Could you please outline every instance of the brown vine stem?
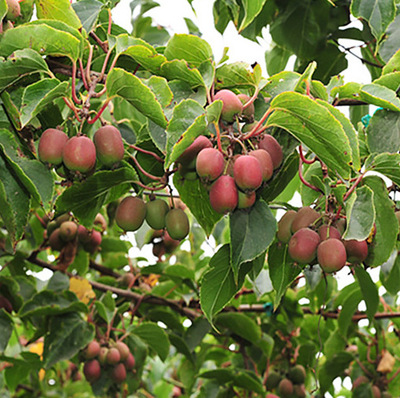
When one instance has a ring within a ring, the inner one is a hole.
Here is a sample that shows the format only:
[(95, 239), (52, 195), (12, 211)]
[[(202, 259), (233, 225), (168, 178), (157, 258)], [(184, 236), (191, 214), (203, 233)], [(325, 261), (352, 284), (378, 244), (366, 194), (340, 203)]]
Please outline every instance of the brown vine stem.
[[(191, 305), (195, 310), (187, 307), (184, 302), (151, 295), (142, 295), (132, 291), (111, 286), (94, 281), (89, 281), (93, 288), (105, 292), (109, 291), (118, 295), (136, 302), (141, 300), (145, 303), (169, 307), (184, 316), (186, 316), (190, 319), (194, 319), (202, 315), (198, 301), (192, 301)], [(266, 313), (263, 304), (241, 304), (238, 308), (232, 307), (226, 307), (221, 311), (226, 312), (245, 312)], [(39, 252), (34, 252), (26, 260), (43, 268), (48, 269), (54, 272), (59, 271), (56, 267), (36, 257)], [(388, 313), (384, 312), (374, 314), (374, 319), (387, 319), (400, 318), (400, 312)], [(357, 312), (352, 317), (352, 321), (357, 322), (363, 319), (368, 319), (367, 313)], [(322, 312), (322, 315), (325, 318), (337, 319), (340, 315), (340, 311), (334, 312)], [(319, 315), (321, 312), (315, 312), (307, 307), (303, 307), (302, 310), (304, 314)], [(71, 277), (73, 275), (69, 273), (65, 274)]]

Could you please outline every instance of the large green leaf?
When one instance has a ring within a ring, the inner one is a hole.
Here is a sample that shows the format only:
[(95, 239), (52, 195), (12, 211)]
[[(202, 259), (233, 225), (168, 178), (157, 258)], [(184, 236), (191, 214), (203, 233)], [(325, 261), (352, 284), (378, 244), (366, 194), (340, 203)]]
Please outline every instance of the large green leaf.
[(80, 0), (79, 2), (71, 4), (73, 9), (80, 20), (83, 28), (89, 33), (94, 27), (98, 18), (100, 12), (103, 5), (100, 1), (94, 0)]
[(394, 112), (383, 109), (380, 109), (375, 112), (370, 121), (366, 130), (367, 136), (367, 142), (370, 153), (382, 153), (386, 152), (393, 153), (397, 153), (400, 149), (400, 115), (398, 112)]
[(375, 219), (375, 209), (373, 200), (374, 194), (372, 190), (367, 186), (362, 186), (364, 187), (357, 188), (353, 194), (347, 199), (345, 208), (347, 217), (346, 230), (343, 235), (343, 239), (348, 240), (354, 239), (360, 241), (367, 239), (373, 227)]
[(377, 84), (371, 83), (365, 85), (361, 87), (360, 94), (360, 99), (370, 104), (385, 108), (386, 109), (399, 112), (400, 110), (400, 100), (397, 96), (396, 92), (384, 86)]
[(380, 173), (389, 178), (398, 185), (400, 185), (400, 154), (396, 153), (391, 154), (385, 153), (381, 153), (371, 159), (371, 162), (366, 161), (367, 166), (369, 170), (373, 170)]
[(363, 179), (363, 183), (369, 187), (374, 193), (374, 197), (373, 195), (376, 216), (375, 221), (376, 229), (376, 233), (369, 248), (369, 254), (365, 262), (370, 266), (377, 266), (383, 264), (390, 256), (395, 246), (399, 229), (397, 218), (394, 213), (392, 200), (388, 197), (386, 185), (380, 177), (376, 176), (368, 176)]
[(194, 140), (198, 136), (207, 132), (207, 126), (204, 108), (200, 106), (198, 102), (190, 99), (181, 102), (174, 108), (172, 116), (167, 128), (167, 137), (166, 152), (165, 167), (167, 170), (170, 166), (184, 151)]
[(211, 46), (206, 41), (202, 39), (197, 36), (185, 34), (175, 34), (169, 41), (165, 49), (164, 54), (167, 60), (171, 61), (175, 59), (181, 59), (186, 61), (193, 66), (197, 67), (203, 62), (207, 60), (212, 59), (213, 56)]
[(218, 315), (215, 319), (215, 326), (218, 328), (225, 328), (229, 329), (232, 333), (241, 337), (252, 343), (256, 343), (261, 337), (262, 332), (260, 327), (253, 319), (246, 315), (241, 313), (229, 312), (231, 313), (222, 313)]
[(216, 78), (218, 83), (218, 87), (223, 88), (231, 88), (236, 87), (251, 88), (258, 87), (260, 80), (259, 76), (250, 70), (250, 65), (244, 62), (234, 62), (236, 63), (225, 64), (220, 67), (216, 70)]
[(275, 242), (270, 248), (268, 254), (268, 266), (270, 278), (275, 291), (274, 307), (275, 309), (279, 306), (280, 302), (286, 291), (286, 290), (300, 272), (302, 268), (294, 265), (288, 254), (287, 245), (283, 245), (277, 242)]
[(35, 51), (29, 48), (21, 50), (17, 50), (3, 62), (0, 62), (0, 92), (20, 79), (30, 74), (42, 72), (51, 75), (47, 65), (43, 58)]
[(178, 173), (175, 173), (173, 179), (175, 188), (178, 190), (181, 200), (187, 205), (199, 224), (200, 224), (207, 236), (211, 234), (215, 225), (222, 217), (222, 215), (218, 213), (212, 208), (210, 204), (208, 191), (206, 189), (199, 179), (192, 181), (183, 179)]
[(229, 245), (223, 245), (212, 258), (210, 261), (210, 268), (204, 275), (201, 281), (200, 294), (200, 302), (202, 310), (210, 323), (212, 324), (214, 316), (225, 307), (225, 306), (233, 297), (237, 291), (238, 288), (235, 282), (233, 271), (230, 264), (230, 249)]
[(13, 318), (3, 309), (5, 308), (1, 308), (0, 311), (0, 327), (2, 332), (0, 335), (0, 352), (4, 352), (4, 351), (7, 346), (13, 330), (14, 329), (14, 325)]
[(8, 166), (12, 169), (19, 180), (34, 199), (47, 210), (49, 210), (53, 198), (54, 184), (53, 176), (48, 167), (37, 160), (29, 159), (20, 155), (20, 149), (12, 133), (6, 130), (0, 129), (0, 150), (3, 154), (7, 162)]
[(23, 186), (13, 172), (10, 172), (10, 167), (0, 152), (0, 215), (9, 234), (10, 239), (13, 246), (22, 237), (25, 225), (27, 224), (31, 201), (29, 193)]
[(236, 280), (237, 280), (241, 264), (253, 260), (261, 255), (267, 249), (274, 239), (277, 227), (276, 220), (268, 206), (263, 200), (258, 200), (249, 210), (237, 210), (230, 215), (231, 254), (232, 267)]
[(57, 213), (63, 213), (69, 211), (73, 212), (75, 217), (84, 225), (88, 227), (92, 226), (95, 217), (103, 205), (118, 198), (130, 189), (128, 184), (138, 181), (138, 177), (134, 169), (127, 167), (123, 167), (113, 171), (101, 171), (88, 178), (84, 182), (74, 184), (63, 192), (58, 198), (56, 202)]
[(106, 84), (108, 98), (112, 98), (117, 96), (122, 97), (155, 123), (164, 128), (167, 126), (167, 121), (161, 106), (154, 93), (143, 82), (140, 78), (120, 68), (115, 68), (108, 74)]
[(378, 289), (376, 285), (371, 278), (370, 274), (361, 266), (357, 266), (355, 269), (355, 273), (364, 299), (366, 304), (367, 309), (366, 312), (371, 323), (378, 308), (379, 302), (379, 296)]
[(242, 20), (238, 29), (239, 33), (245, 29), (254, 19), (260, 12), (265, 4), (266, 0), (243, 0), (244, 16)]
[(148, 323), (146, 322), (141, 324), (132, 330), (132, 334), (133, 333), (138, 336), (144, 341), (145, 341), (150, 348), (155, 351), (162, 361), (165, 361), (167, 358), (169, 353), (170, 343), (168, 337), (164, 331), (157, 324), (153, 323)]
[(350, 10), (354, 17), (364, 19), (369, 23), (372, 32), (376, 39), (379, 41), (385, 32), (390, 23), (393, 21), (396, 15), (396, 8), (394, 0), (381, 0), (377, 1), (373, 0), (352, 0)]
[(267, 125), (280, 127), (288, 131), (307, 146), (311, 150), (332, 169), (337, 171), (342, 177), (346, 178), (350, 175), (350, 171), (352, 167), (352, 152), (348, 138), (341, 124), (332, 114), (328, 109), (314, 101), (308, 97), (295, 92), (283, 92), (274, 98), (271, 103), (271, 109), (274, 111), (267, 121)]
[(75, 12), (69, 0), (35, 0), (37, 15), (38, 19), (43, 19), (56, 20), (61, 21), (72, 27), (77, 29), (81, 28), (82, 24)]
[[(7, 30), (3, 35), (0, 42), (0, 55), (7, 57), (17, 50), (29, 48), (36, 51), (41, 55), (60, 56), (66, 56), (76, 61), (80, 55), (81, 51), (81, 41), (75, 36), (67, 30), (58, 29), (45, 23), (36, 23), (42, 21), (38, 21), (27, 24), (16, 27), (16, 28)], [(58, 25), (63, 25), (60, 21)]]
[(21, 114), (21, 121), (22, 127), (26, 126), (38, 113), (44, 109), (56, 99), (67, 95), (68, 86), (68, 82), (61, 82), (57, 79), (43, 79), (26, 87), (22, 97), (22, 105), (20, 110)]
[(45, 337), (43, 355), (43, 361), (47, 369), (52, 367), (56, 363), (62, 360), (70, 359), (91, 342), (95, 336), (95, 330), (94, 325), (89, 323), (76, 313), (70, 313), (50, 318), (48, 333)]
[(198, 69), (187, 66), (189, 65), (183, 60), (173, 60), (164, 62), (161, 66), (160, 72), (163, 76), (169, 80), (180, 80), (185, 82), (189, 84), (191, 88), (195, 88), (201, 86), (205, 86), (204, 80), (200, 73)]

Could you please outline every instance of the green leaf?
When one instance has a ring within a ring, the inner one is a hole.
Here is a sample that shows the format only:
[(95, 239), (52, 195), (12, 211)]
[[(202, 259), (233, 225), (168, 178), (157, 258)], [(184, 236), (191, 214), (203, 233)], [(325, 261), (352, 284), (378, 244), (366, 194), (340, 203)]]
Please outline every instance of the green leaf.
[(353, 126), (349, 119), (338, 109), (326, 102), (321, 100), (317, 100), (317, 103), (321, 105), (326, 107), (339, 122), (342, 126), (345, 133), (348, 138), (350, 144), (352, 157), (352, 165), (354, 169), (359, 170), (361, 169), (361, 162), (360, 157), (359, 142), (358, 137), (356, 131)]
[(68, 87), (68, 82), (61, 82), (57, 79), (43, 79), (26, 87), (22, 96), (22, 103), (20, 111), (21, 113), (21, 119), (22, 127), (26, 126), (32, 119), (34, 117), (44, 109), (56, 99), (67, 95)]
[(56, 363), (62, 360), (70, 359), (86, 346), (90, 342), (94, 339), (95, 335), (94, 325), (90, 324), (76, 313), (71, 313), (60, 316), (53, 317), (50, 319), (48, 333), (45, 337), (43, 355), (43, 359), (46, 369), (50, 368)]
[(343, 239), (348, 240), (354, 239), (360, 241), (367, 239), (373, 227), (375, 219), (375, 209), (373, 200), (374, 196), (374, 192), (367, 186), (362, 186), (364, 187), (357, 188), (353, 194), (348, 198), (345, 204), (347, 220), (345, 233), (343, 235)]
[(88, 310), (87, 306), (83, 303), (77, 300), (75, 294), (69, 291), (57, 292), (45, 290), (38, 293), (29, 300), (24, 303), (19, 312), (19, 316), (22, 318), (30, 316), (47, 315), (60, 315), (78, 311), (83, 312), (87, 312)]
[(267, 121), (267, 126), (278, 126), (288, 131), (301, 141), (332, 169), (337, 171), (343, 178), (347, 178), (350, 174), (350, 170), (352, 166), (352, 153), (349, 141), (340, 122), (323, 106), (317, 103), (308, 97), (295, 92), (283, 92), (277, 96), (272, 100), (270, 109), (274, 111)]
[(216, 212), (211, 206), (208, 192), (199, 179), (194, 181), (186, 180), (180, 177), (179, 173), (175, 173), (173, 179), (175, 188), (178, 190), (181, 199), (189, 208), (191, 212), (205, 232), (209, 237), (216, 224), (222, 217), (222, 215)]
[(52, 173), (45, 165), (38, 161), (26, 158), (19, 155), (20, 150), (16, 141), (12, 133), (8, 131), (0, 129), (0, 149), (10, 168), (12, 168), (18, 178), (32, 197), (47, 210), (49, 210), (53, 199), (54, 182)]
[(372, 322), (374, 316), (378, 309), (379, 303), (379, 296), (378, 289), (376, 285), (372, 280), (370, 275), (362, 266), (358, 266), (355, 268), (355, 272), (361, 291), (362, 295), (366, 303), (368, 319)]
[(360, 302), (363, 298), (361, 291), (359, 286), (356, 286), (352, 291), (350, 295), (349, 293), (342, 303), (342, 308), (338, 317), (338, 321), (339, 331), (345, 339), (347, 336), (348, 329), (352, 321), (352, 317), (357, 309)]
[[(3, 35), (0, 42), (0, 55), (8, 57), (17, 50), (22, 50), (28, 48), (36, 51), (42, 55), (48, 55), (57, 57), (62, 56), (66, 56), (75, 61), (79, 58), (81, 51), (81, 41), (67, 30), (64, 31), (53, 27), (42, 21), (43, 23), (34, 22), (18, 26), (16, 28), (7, 30)], [(61, 21), (58, 25), (62, 25)]]
[(380, 268), (380, 279), (383, 285), (390, 294), (394, 296), (400, 291), (400, 257), (398, 255), (397, 247), (392, 253), (387, 262), (384, 263)]
[(274, 308), (277, 308), (288, 287), (301, 271), (300, 267), (294, 265), (288, 254), (287, 245), (283, 245), (277, 242), (275, 242), (270, 248), (268, 254), (268, 265), (270, 278), (275, 291)]
[(239, 33), (241, 33), (254, 19), (260, 12), (265, 4), (266, 0), (243, 0), (244, 16), (238, 29)]
[(272, 49), (265, 52), (265, 57), (267, 72), (271, 76), (280, 72), (284, 70), (291, 55), (291, 52), (287, 50), (282, 47), (275, 45)]
[(393, 153), (397, 153), (400, 148), (400, 116), (398, 112), (386, 111), (388, 110), (380, 109), (375, 112), (370, 121), (366, 130), (367, 136), (367, 144), (371, 153), (382, 153), (386, 152)]
[(13, 330), (14, 329), (14, 325), (13, 318), (3, 309), (5, 308), (1, 308), (0, 311), (0, 328), (2, 332), (1, 331), (0, 338), (0, 352), (4, 352), (7, 346)]
[[(129, 189), (128, 183), (132, 183), (138, 181), (138, 177), (133, 168), (127, 167), (123, 167), (112, 171), (101, 171), (96, 173), (80, 183), (75, 183), (61, 194), (57, 199), (56, 204), (57, 212), (61, 214), (67, 211), (72, 211), (77, 218), (84, 226), (91, 227), (95, 217), (103, 205), (115, 199), (113, 194), (122, 194)], [(120, 191), (121, 187), (123, 192)]]
[(210, 331), (211, 327), (208, 321), (204, 317), (200, 317), (193, 321), (192, 325), (186, 330), (185, 336), (185, 340), (188, 346), (192, 352), (199, 346), (203, 339)]
[(207, 127), (204, 109), (199, 103), (191, 99), (189, 99), (181, 102), (174, 108), (172, 116), (167, 128), (167, 139), (166, 150), (165, 169), (168, 169), (170, 166), (184, 151), (194, 140), (198, 136), (207, 132)]
[(112, 98), (117, 96), (122, 97), (155, 123), (164, 128), (167, 126), (167, 121), (160, 103), (153, 92), (143, 82), (140, 78), (120, 68), (115, 68), (108, 74), (106, 84), (108, 98)]
[(99, 1), (95, 0), (83, 0), (72, 4), (72, 7), (79, 19), (81, 23), (83, 28), (88, 32), (92, 31), (95, 26), (103, 4)]
[(211, 47), (206, 41), (197, 36), (185, 34), (175, 34), (169, 41), (165, 49), (164, 54), (167, 60), (171, 61), (175, 59), (181, 60), (181, 58), (197, 68), (202, 62), (213, 58), (213, 55)]
[(30, 196), (13, 172), (10, 172), (10, 168), (0, 152), (0, 215), (9, 234), (10, 239), (13, 246), (23, 235), (25, 225), (27, 224), (31, 201)]
[(29, 48), (21, 50), (17, 50), (3, 62), (0, 62), (0, 92), (24, 77), (36, 73), (45, 73), (51, 76), (51, 73), (44, 59), (35, 51)]
[(396, 111), (400, 111), (400, 100), (397, 96), (396, 92), (388, 88), (378, 84), (371, 83), (362, 86), (360, 92), (360, 99), (366, 102), (389, 110)]
[(61, 21), (74, 28), (79, 29), (82, 25), (71, 4), (69, 0), (35, 0), (37, 15), (38, 19), (43, 19), (56, 20)]
[(233, 298), (238, 289), (235, 282), (233, 271), (230, 264), (230, 250), (229, 245), (223, 245), (212, 258), (210, 261), (210, 268), (204, 275), (201, 282), (200, 293), (200, 301), (201, 307), (209, 322), (212, 324), (214, 316)]
[(186, 61), (182, 60), (173, 60), (164, 62), (161, 66), (160, 73), (161, 74), (170, 81), (173, 80), (180, 80), (185, 82), (189, 84), (192, 89), (205, 85), (203, 78), (200, 73), (198, 69), (190, 67)]
[(380, 40), (389, 25), (394, 19), (396, 15), (396, 8), (394, 0), (381, 0), (377, 1), (365, 0), (353, 0), (351, 3), (350, 9), (353, 16), (357, 18), (362, 18), (366, 20), (371, 28), (372, 33), (378, 41)]
[(263, 200), (257, 200), (255, 204), (248, 210), (237, 210), (230, 215), (231, 254), (232, 266), (236, 281), (237, 280), (241, 264), (253, 260), (259, 256), (267, 249), (274, 239), (277, 228), (276, 220), (268, 206)]
[(160, 327), (153, 323), (144, 322), (132, 330), (132, 332), (146, 342), (149, 347), (155, 351), (162, 361), (165, 361), (167, 358), (169, 353), (170, 343), (168, 337), (164, 331)]
[(2, 21), (7, 12), (8, 8), (6, 0), (0, 0), (0, 21)]
[(363, 179), (363, 184), (367, 185), (374, 193), (374, 203), (376, 216), (375, 221), (376, 229), (376, 233), (369, 248), (369, 254), (365, 262), (367, 265), (375, 267), (384, 263), (390, 256), (395, 246), (399, 227), (398, 222), (393, 210), (393, 201), (388, 197), (386, 185), (383, 180), (377, 176), (368, 176)]
[(331, 388), (333, 384), (333, 380), (338, 377), (344, 374), (345, 369), (347, 369), (349, 365), (354, 359), (353, 355), (348, 352), (343, 351), (335, 354), (331, 357), (327, 359), (325, 363), (322, 366), (318, 374), (320, 383), (320, 392), (323, 394)]
[(220, 67), (216, 70), (216, 79), (219, 88), (232, 88), (236, 87), (247, 88), (253, 88), (258, 86), (258, 82), (256, 76), (250, 70), (250, 65), (244, 62), (237, 62), (229, 64), (225, 64)]
[(146, 83), (147, 85), (155, 94), (162, 107), (164, 108), (171, 104), (173, 98), (173, 94), (167, 82), (164, 78), (157, 76), (151, 76)]
[(218, 315), (215, 319), (215, 326), (218, 328), (225, 328), (229, 329), (232, 333), (241, 337), (245, 339), (250, 342), (255, 343), (261, 338), (261, 328), (257, 325), (255, 321), (248, 316), (244, 314), (240, 313), (231, 312), (229, 313), (222, 313)]

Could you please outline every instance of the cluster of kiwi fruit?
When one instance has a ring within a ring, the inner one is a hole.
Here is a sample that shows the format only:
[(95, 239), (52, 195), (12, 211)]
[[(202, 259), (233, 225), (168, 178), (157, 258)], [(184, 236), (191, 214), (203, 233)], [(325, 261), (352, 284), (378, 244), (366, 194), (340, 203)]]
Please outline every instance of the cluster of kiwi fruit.
[(267, 394), (267, 398), (306, 398), (306, 392), (305, 385), (306, 373), (305, 368), (301, 365), (298, 364), (291, 367), (287, 372), (283, 374), (279, 372), (274, 370), (270, 371), (267, 377), (266, 382), (266, 387), (268, 391), (275, 391), (278, 395), (272, 394), (274, 393)]
[(293, 261), (303, 265), (308, 264), (313, 265), (316, 261), (325, 272), (330, 273), (336, 272), (343, 268), (348, 262), (349, 264), (361, 263), (368, 257), (368, 244), (367, 240), (343, 240), (342, 237), (346, 224), (345, 219), (341, 218), (332, 222), (328, 220), (316, 210), (310, 207), (302, 207), (298, 211), (292, 210), (287, 211), (278, 223), (277, 239), (281, 242), (288, 245), (288, 252)]

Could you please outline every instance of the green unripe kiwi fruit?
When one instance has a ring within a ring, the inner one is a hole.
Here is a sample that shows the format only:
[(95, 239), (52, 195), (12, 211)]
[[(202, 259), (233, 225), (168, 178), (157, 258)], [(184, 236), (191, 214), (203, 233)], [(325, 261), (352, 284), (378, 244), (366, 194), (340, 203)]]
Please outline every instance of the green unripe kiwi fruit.
[(169, 206), (168, 206), (167, 202), (161, 199), (156, 199), (146, 203), (146, 216), (145, 218), (148, 225), (152, 228), (156, 230), (163, 229), (165, 226), (165, 217), (169, 210)]
[(146, 204), (142, 199), (137, 197), (130, 196), (123, 199), (119, 205), (116, 212), (115, 217), (116, 222), (123, 230), (128, 231), (135, 231), (139, 229), (143, 223), (145, 219), (146, 215)]
[(185, 212), (181, 209), (175, 208), (177, 209), (172, 209), (166, 214), (165, 221), (166, 229), (172, 239), (181, 240), (185, 238), (188, 235), (190, 227), (188, 218)]

